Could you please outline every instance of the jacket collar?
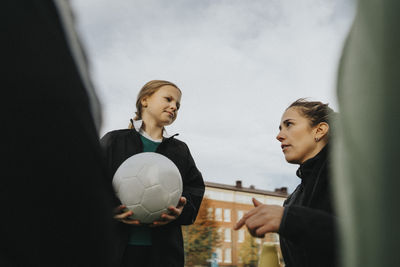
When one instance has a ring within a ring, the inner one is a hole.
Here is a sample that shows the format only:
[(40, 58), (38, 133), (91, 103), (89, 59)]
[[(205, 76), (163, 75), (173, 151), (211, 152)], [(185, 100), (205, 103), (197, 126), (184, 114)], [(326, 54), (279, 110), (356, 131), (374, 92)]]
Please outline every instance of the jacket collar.
[[(143, 122), (142, 120), (132, 120), (131, 118), (131, 123), (132, 123), (135, 130), (142, 135), (147, 138), (154, 141), (158, 142), (161, 140), (155, 140), (150, 137), (146, 132), (144, 132), (142, 128)], [(164, 127), (162, 135), (164, 139), (166, 139), (179, 135), (178, 133), (171, 135), (166, 131), (165, 127)]]
[(313, 171), (315, 166), (317, 166), (318, 162), (325, 161), (328, 155), (328, 149), (329, 151), (328, 144), (327, 144), (316, 156), (308, 160), (301, 164), (296, 172), (296, 175), (304, 181), (309, 177)]

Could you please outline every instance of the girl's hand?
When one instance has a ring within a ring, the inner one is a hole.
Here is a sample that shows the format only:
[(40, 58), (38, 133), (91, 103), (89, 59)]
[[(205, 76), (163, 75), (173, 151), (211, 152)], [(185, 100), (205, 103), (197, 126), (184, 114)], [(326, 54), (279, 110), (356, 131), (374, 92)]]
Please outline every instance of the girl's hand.
[(125, 205), (121, 205), (116, 208), (115, 208), (114, 212), (115, 214), (113, 218), (123, 223), (133, 225), (140, 225), (140, 221), (136, 220), (129, 219), (128, 217), (132, 215), (133, 215), (133, 213), (132, 211), (127, 209)]
[(181, 197), (177, 206), (175, 207), (172, 206), (168, 207), (169, 212), (161, 215), (161, 220), (159, 221), (154, 221), (151, 225), (150, 223), (150, 227), (162, 226), (167, 224), (177, 219), (181, 214), (184, 207), (186, 203), (186, 199), (185, 197)]
[(253, 198), (253, 203), (255, 208), (246, 213), (237, 223), (234, 228), (236, 230), (240, 229), (244, 225), (246, 225), (251, 235), (255, 237), (264, 237), (265, 234), (271, 232), (278, 232), (283, 215), (284, 207), (276, 205), (266, 205)]

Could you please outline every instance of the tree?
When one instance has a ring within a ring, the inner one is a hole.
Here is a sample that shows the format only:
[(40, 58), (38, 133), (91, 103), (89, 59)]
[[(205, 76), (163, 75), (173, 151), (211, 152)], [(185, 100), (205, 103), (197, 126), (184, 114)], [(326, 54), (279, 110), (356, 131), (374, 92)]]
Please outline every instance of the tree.
[(212, 253), (214, 248), (220, 246), (220, 237), (217, 231), (218, 228), (214, 219), (214, 214), (211, 212), (209, 212), (210, 204), (208, 199), (204, 198), (200, 207), (199, 213), (197, 217), (196, 221), (193, 225), (187, 226), (182, 226), (183, 232), (185, 255), (185, 266), (204, 265), (208, 265), (207, 260), (211, 259)]
[(256, 238), (252, 237), (246, 230), (245, 239), (242, 245), (240, 246), (239, 255), (241, 259), (242, 263), (244, 267), (256, 267), (258, 263), (259, 253), (260, 246), (257, 244), (255, 239)]

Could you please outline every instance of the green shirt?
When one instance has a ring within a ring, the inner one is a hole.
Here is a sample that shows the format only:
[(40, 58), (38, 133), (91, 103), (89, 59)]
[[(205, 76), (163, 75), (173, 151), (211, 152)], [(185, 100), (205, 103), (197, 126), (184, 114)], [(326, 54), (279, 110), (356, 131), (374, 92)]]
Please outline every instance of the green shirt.
[[(151, 238), (151, 230), (149, 227), (145, 226), (132, 226), (130, 232), (130, 238), (128, 244), (131, 245), (149, 246), (152, 245)], [(155, 152), (157, 148), (161, 142), (156, 142), (149, 139), (141, 135), (140, 136), (143, 146), (143, 152)]]

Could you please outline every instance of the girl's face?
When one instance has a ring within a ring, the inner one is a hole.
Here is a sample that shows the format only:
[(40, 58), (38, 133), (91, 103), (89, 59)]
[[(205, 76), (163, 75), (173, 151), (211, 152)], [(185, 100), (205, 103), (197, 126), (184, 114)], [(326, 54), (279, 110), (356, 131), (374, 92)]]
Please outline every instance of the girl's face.
[(282, 116), (279, 128), (280, 130), (276, 138), (281, 142), (281, 147), (286, 159), (288, 163), (301, 164), (313, 157), (321, 150), (314, 138), (317, 131), (317, 127), (310, 127), (310, 120), (303, 115), (295, 106), (286, 110)]
[(151, 120), (161, 127), (166, 126), (171, 124), (176, 119), (179, 107), (180, 107), (181, 93), (178, 89), (170, 85), (166, 85), (161, 87), (154, 93), (150, 96), (142, 99), (142, 106), (144, 107), (142, 111), (142, 116), (143, 120)]

